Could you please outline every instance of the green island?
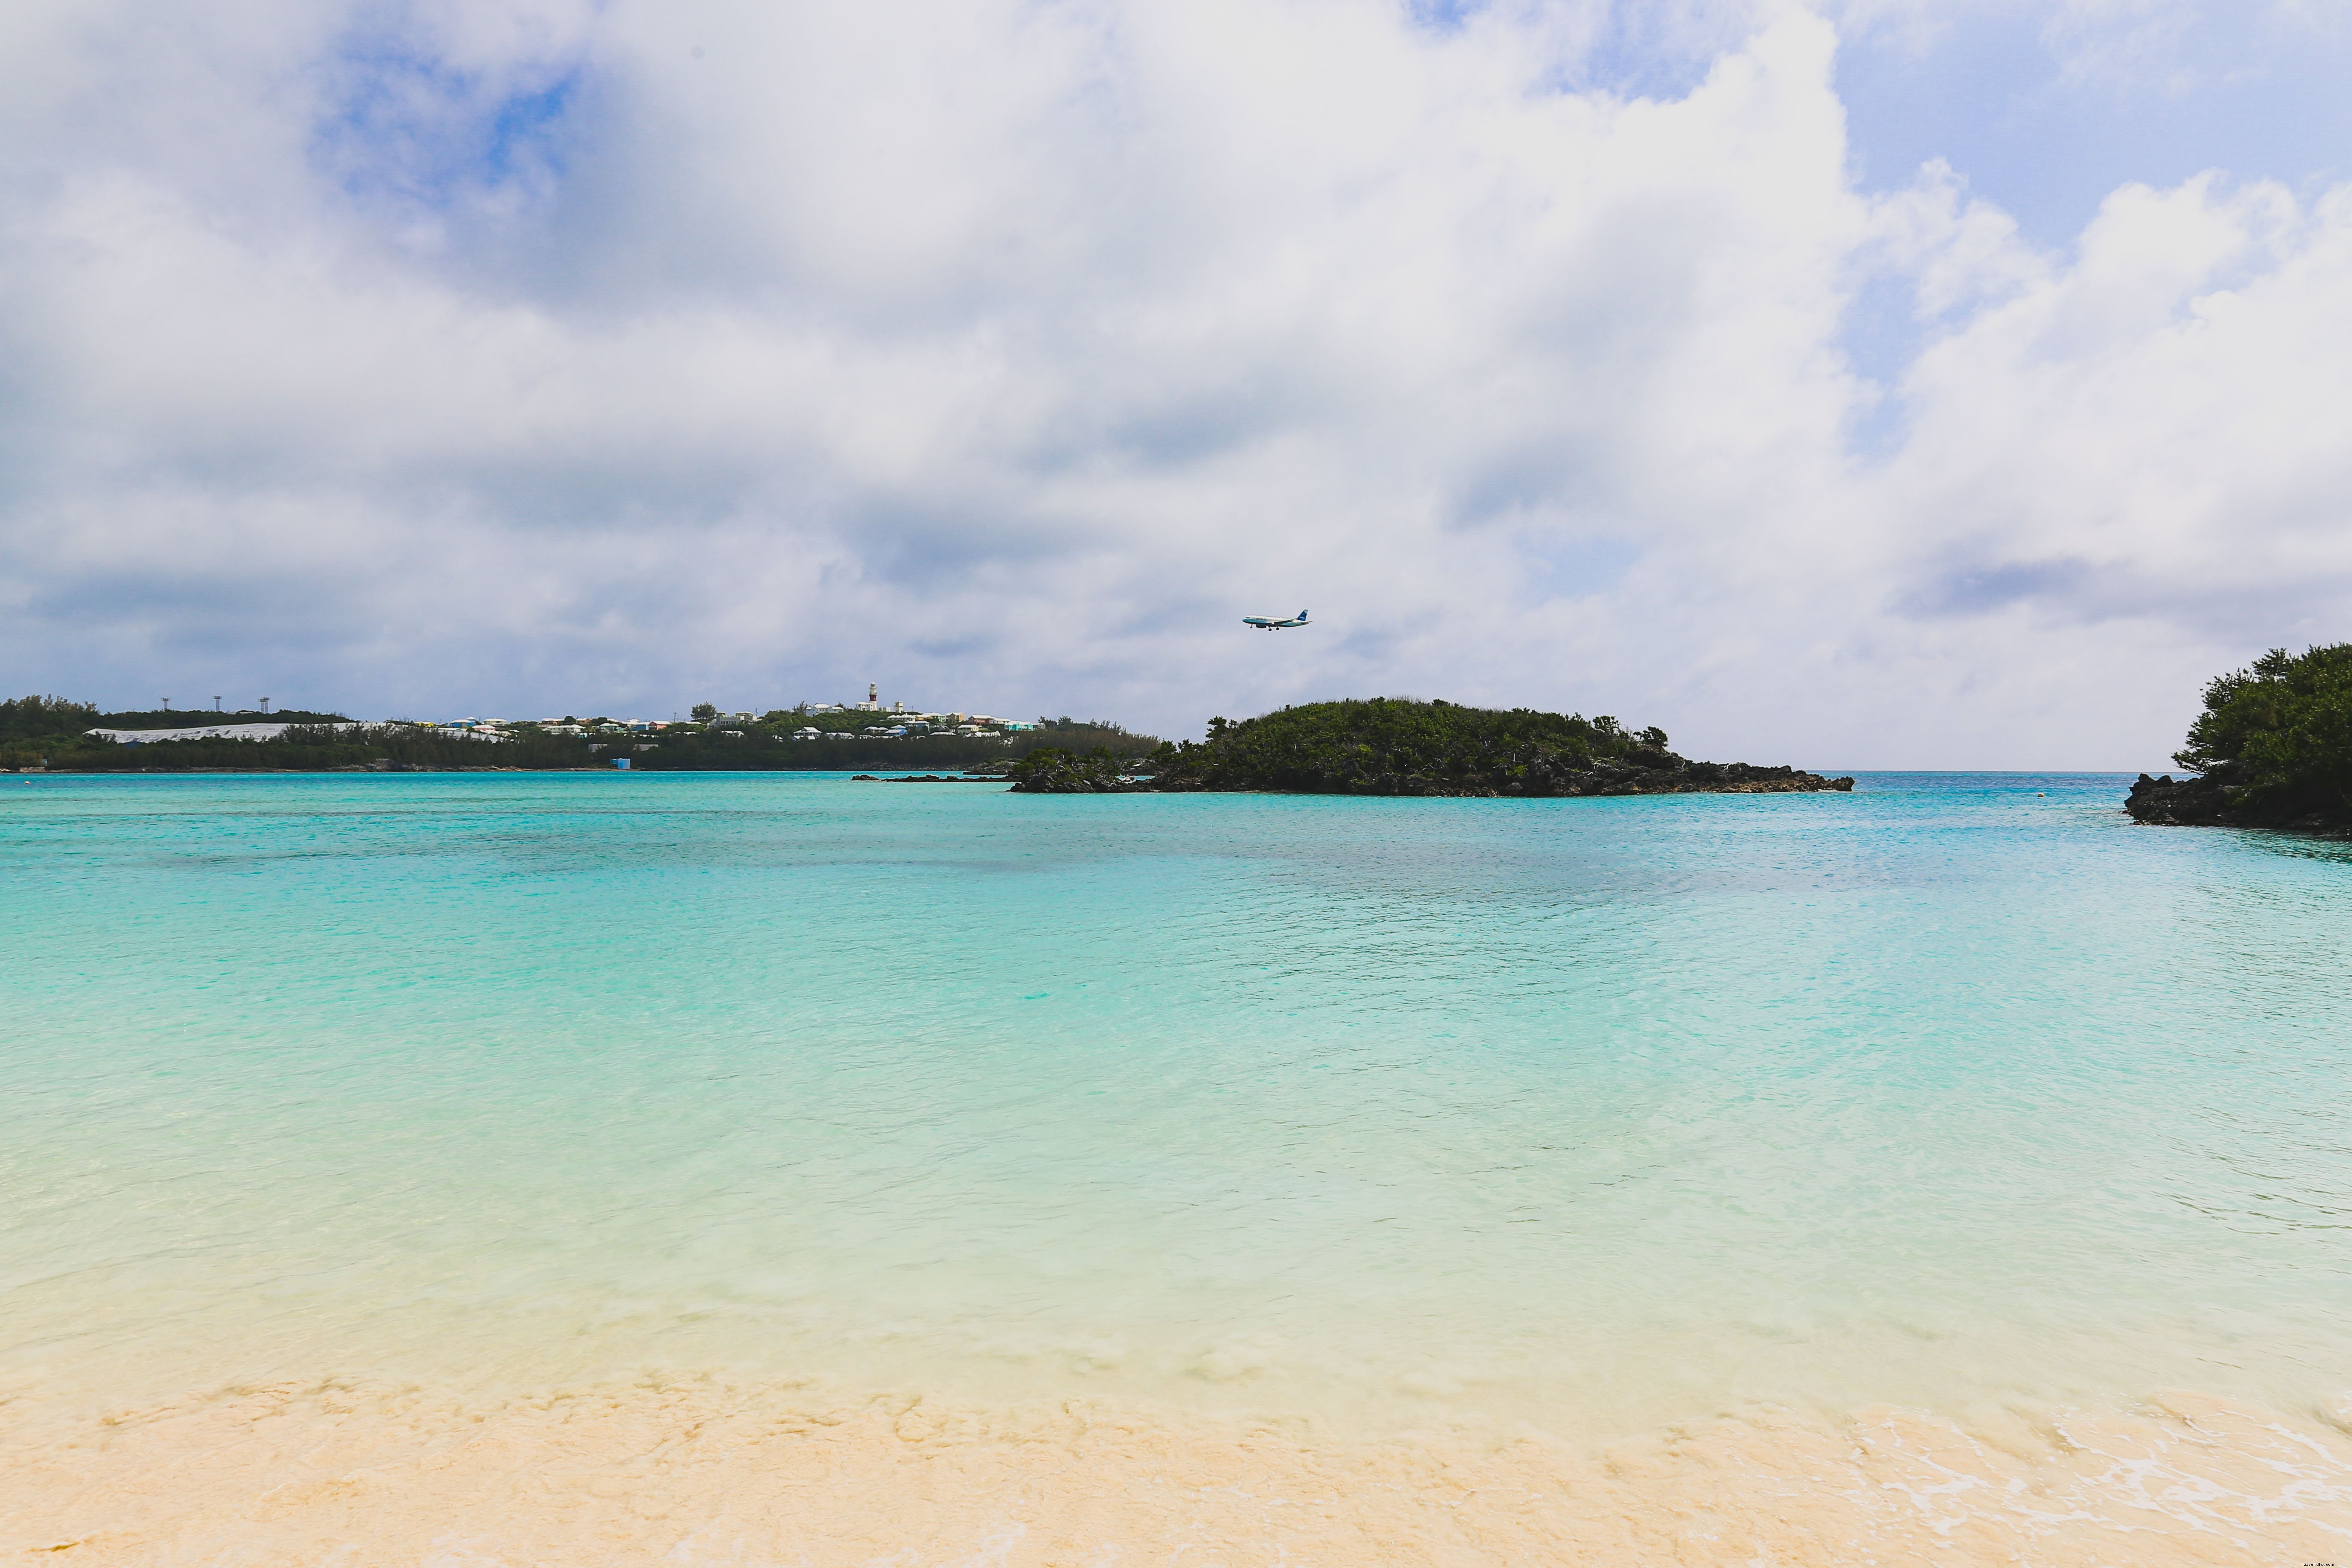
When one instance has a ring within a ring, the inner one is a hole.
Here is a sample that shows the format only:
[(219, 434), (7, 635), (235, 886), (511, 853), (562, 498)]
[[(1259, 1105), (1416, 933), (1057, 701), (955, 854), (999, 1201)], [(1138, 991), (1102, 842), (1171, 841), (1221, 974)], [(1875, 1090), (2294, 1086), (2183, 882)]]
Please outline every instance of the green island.
[(2182, 780), (2141, 774), (2127, 796), (2125, 809), (2139, 823), (2165, 826), (2221, 826), (2339, 831), (2352, 828), (2352, 643), (2311, 647), (2300, 657), (2274, 648), (2247, 668), (2218, 677), (2206, 687), (2202, 710), (2173, 761), (2197, 774)]
[(1689, 761), (1670, 752), (1663, 730), (1627, 731), (1613, 717), (1480, 709), (1438, 700), (1379, 698), (1309, 703), (1236, 722), (1213, 718), (1205, 742), (1161, 745), (1145, 758), (1047, 746), (1033, 752), (1008, 770), (1018, 793), (1071, 793), (1233, 791), (1439, 796), (1578, 796), (1694, 793), (1778, 793), (1852, 790), (1853, 781), (1780, 767)]
[[(632, 771), (849, 771), (878, 767), (996, 773), (1039, 747), (1083, 748), (1123, 758), (1149, 755), (1160, 742), (1109, 721), (1042, 718), (1030, 729), (989, 734), (832, 735), (799, 738), (816, 725), (849, 722), (835, 710), (806, 707), (726, 716), (704, 703), (693, 721), (641, 728), (598, 714), (464, 731), (448, 726), (399, 721), (356, 722), (337, 712), (174, 710), (103, 712), (91, 704), (54, 697), (30, 696), (0, 703), (0, 770), (124, 773), (374, 772), (608, 771), (624, 760)], [(267, 735), (140, 740), (137, 733), (221, 726), (268, 729)], [(132, 738), (116, 739), (92, 731), (111, 731)], [(860, 722), (889, 716), (856, 714)]]

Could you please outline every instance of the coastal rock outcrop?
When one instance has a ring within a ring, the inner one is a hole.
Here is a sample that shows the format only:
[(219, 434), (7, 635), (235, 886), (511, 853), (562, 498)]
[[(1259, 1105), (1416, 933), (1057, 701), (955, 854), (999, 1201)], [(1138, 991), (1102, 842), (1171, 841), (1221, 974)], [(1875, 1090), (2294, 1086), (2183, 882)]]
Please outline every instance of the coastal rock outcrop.
[(2231, 802), (2231, 792), (2216, 773), (2175, 779), (2169, 774), (2153, 777), (2143, 772), (2133, 784), (2125, 803), (2125, 810), (2138, 823), (2160, 826), (2211, 826), (2225, 823)]
[(1048, 794), (1086, 794), (1130, 792), (1150, 787), (1137, 777), (1137, 771), (1147, 765), (1142, 759), (1120, 758), (1103, 747), (1084, 754), (1056, 748), (1040, 748), (1007, 768), (1014, 793)]
[(2198, 775), (2179, 780), (2140, 774), (2123, 805), (2137, 823), (2165, 826), (2227, 826), (2338, 832), (2352, 829), (2352, 643), (2311, 647), (2299, 657), (2273, 648), (2245, 668), (2218, 678), (2207, 685), (2202, 708), (2175, 761)]
[(1695, 762), (1667, 751), (1664, 731), (1627, 731), (1613, 718), (1478, 709), (1406, 698), (1304, 704), (1237, 723), (1213, 719), (1205, 742), (1162, 746), (1148, 759), (1121, 760), (1101, 751), (1087, 756), (1040, 750), (1012, 768), (1014, 790), (1021, 793), (1252, 792), (1431, 796), (1589, 796), (1695, 793), (1786, 793), (1852, 790), (1853, 781), (1785, 767)]

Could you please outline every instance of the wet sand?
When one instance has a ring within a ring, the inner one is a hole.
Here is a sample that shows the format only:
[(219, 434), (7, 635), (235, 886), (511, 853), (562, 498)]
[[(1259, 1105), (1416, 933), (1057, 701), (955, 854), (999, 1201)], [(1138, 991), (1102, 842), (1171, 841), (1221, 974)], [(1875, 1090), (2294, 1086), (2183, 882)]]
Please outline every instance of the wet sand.
[(247, 1387), (82, 1417), (37, 1419), (17, 1400), (0, 1467), (0, 1547), (7, 1561), (88, 1564), (891, 1564), (895, 1568), (1133, 1564), (1874, 1563), (2261, 1564), (2352, 1562), (2352, 1436), (2197, 1395), (2175, 1395), (2134, 1413), (2016, 1415), (1961, 1427), (1923, 1414), (1881, 1408), (1836, 1423), (1766, 1414), (1687, 1424), (1601, 1450), (1584, 1450), (1530, 1429), (1350, 1439), (1301, 1422), (1192, 1415), (1075, 1401), (992, 1410), (902, 1394), (830, 1404), (793, 1386), (679, 1380), (486, 1401), (417, 1387), (342, 1385)]

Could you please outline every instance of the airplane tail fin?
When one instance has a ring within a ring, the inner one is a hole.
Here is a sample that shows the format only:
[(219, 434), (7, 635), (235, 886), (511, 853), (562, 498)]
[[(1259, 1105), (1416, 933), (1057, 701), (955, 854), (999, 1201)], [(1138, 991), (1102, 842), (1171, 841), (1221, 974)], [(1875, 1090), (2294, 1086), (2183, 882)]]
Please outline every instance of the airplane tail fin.
[(1303, 608), (1297, 618), (1302, 623), (1307, 621), (1308, 617), (1308, 612)]

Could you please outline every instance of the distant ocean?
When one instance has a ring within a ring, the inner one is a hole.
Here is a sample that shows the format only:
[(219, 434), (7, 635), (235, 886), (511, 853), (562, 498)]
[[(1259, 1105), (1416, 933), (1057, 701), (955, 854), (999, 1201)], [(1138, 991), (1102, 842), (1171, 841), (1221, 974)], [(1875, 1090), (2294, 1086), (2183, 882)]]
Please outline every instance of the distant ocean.
[[(1344, 1532), (1377, 1517), (1396, 1560), (1526, 1561), (1547, 1542), (1706, 1561), (1837, 1562), (1918, 1541), (1956, 1561), (2282, 1562), (2352, 1538), (2352, 845), (2260, 833), (2134, 827), (2119, 775), (1863, 774), (1853, 795), (1511, 801), (1195, 795), (1045, 798), (805, 775), (510, 774), (0, 780), (0, 1392), (9, 1399), (0, 1547), (88, 1540), (71, 1561), (278, 1561), (404, 1530), (417, 1561), (504, 1561), (601, 1540), (623, 1561), (1009, 1563), (1162, 1561), (1188, 1529), (1242, 1561), (1376, 1561)], [(1486, 1476), (1441, 1518), (1436, 1477)]]

